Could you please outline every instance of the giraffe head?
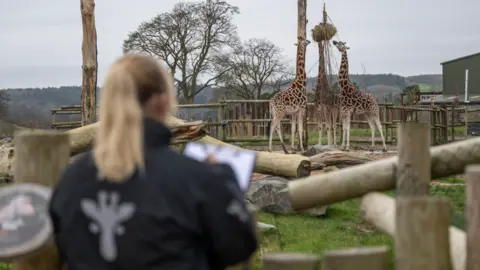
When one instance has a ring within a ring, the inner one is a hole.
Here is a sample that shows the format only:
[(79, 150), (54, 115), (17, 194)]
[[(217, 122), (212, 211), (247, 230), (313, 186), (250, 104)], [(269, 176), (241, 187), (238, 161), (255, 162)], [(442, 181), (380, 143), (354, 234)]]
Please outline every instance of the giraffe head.
[(344, 52), (345, 52), (351, 48), (347, 46), (346, 47), (346, 42), (338, 41), (333, 40), (332, 42), (334, 46), (335, 45), (339, 51), (343, 53)]
[(312, 42), (308, 40), (303, 37), (299, 36), (298, 38), (297, 36), (297, 43), (293, 44), (296, 46), (301, 45), (299, 46), (303, 49), (307, 49), (305, 48)]

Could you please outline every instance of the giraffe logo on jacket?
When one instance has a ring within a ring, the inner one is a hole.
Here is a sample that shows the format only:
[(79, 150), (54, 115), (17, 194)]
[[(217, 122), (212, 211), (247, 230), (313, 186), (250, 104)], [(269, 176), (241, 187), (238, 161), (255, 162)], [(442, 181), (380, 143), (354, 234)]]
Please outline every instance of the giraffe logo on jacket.
[(120, 197), (118, 192), (99, 191), (97, 197), (99, 202), (89, 199), (81, 199), (81, 208), (84, 214), (90, 218), (91, 220), (89, 227), (91, 233), (99, 235), (99, 251), (101, 256), (108, 262), (114, 261), (117, 257), (117, 248), (115, 238), (116, 235), (122, 235), (125, 233), (125, 229), (122, 223), (132, 218), (133, 215), (136, 208), (135, 204), (127, 202), (120, 203), (119, 201)]

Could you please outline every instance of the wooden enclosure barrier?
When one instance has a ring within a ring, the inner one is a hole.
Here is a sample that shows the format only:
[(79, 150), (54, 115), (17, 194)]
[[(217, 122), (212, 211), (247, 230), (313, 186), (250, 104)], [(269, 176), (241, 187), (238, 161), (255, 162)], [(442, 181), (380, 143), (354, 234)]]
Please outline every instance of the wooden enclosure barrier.
[[(362, 196), (370, 192), (390, 190), (395, 188), (395, 179), (398, 168), (397, 162), (399, 157), (392, 157), (331, 172), (327, 174), (322, 174), (314, 175), (289, 182), (289, 192), (293, 208), (296, 210), (302, 210), (321, 205), (327, 205)], [(479, 137), (430, 148), (431, 172), (431, 178), (436, 179), (464, 173), (464, 170), (467, 165), (480, 163), (480, 139)]]
[[(456, 270), (465, 270), (465, 266), (469, 264), (469, 269), (476, 269), (480, 249), (478, 232), (480, 228), (479, 215), (480, 166), (472, 165), (467, 167), (467, 234), (457, 228), (449, 226), (450, 216), (449, 202), (442, 198), (428, 198), (430, 179), (438, 177), (462, 173), (467, 165), (480, 163), (480, 139), (472, 139), (430, 149), (427, 142), (431, 139), (429, 127), (425, 124), (403, 123), (398, 128), (399, 156), (385, 161), (379, 161), (321, 175), (327, 180), (321, 188), (309, 184), (317, 178), (292, 181), (289, 186), (293, 207), (307, 208), (321, 202), (333, 203), (364, 195), (360, 209), (361, 216), (380, 230), (390, 234), (395, 240), (396, 269), (450, 269), (450, 265)], [(18, 134), (15, 139), (15, 152), (17, 163), (24, 166), (15, 168), (15, 181), (41, 183), (52, 187), (58, 178), (61, 170), (68, 162), (70, 154), (68, 133), (29, 131)], [(322, 262), (324, 269), (337, 270), (348, 270), (355, 266), (359, 269), (387, 269), (386, 264), (389, 252), (385, 247), (365, 247), (325, 252)], [(263, 256), (264, 269), (318, 269), (320, 262), (318, 255), (295, 253), (268, 253)], [(31, 269), (31, 264), (35, 263), (35, 269), (58, 268), (58, 262), (55, 258), (54, 248), (50, 247), (35, 257), (14, 262), (14, 270)], [(392, 198), (380, 193), (370, 192), (390, 189), (397, 186), (397, 199)], [(313, 189), (319, 198), (305, 193), (299, 194), (301, 184)], [(305, 197), (300, 203), (299, 197)], [(348, 191), (353, 186), (354, 192)]]
[[(448, 168), (436, 168), (446, 164), (435, 160), (441, 152), (445, 156), (447, 149), (455, 149), (458, 154), (460, 146), (467, 147), (473, 144), (479, 147), (480, 140), (474, 139), (454, 145), (456, 147), (441, 146), (443, 151), (430, 151), (427, 143), (430, 139), (429, 127), (425, 124), (402, 123), (398, 129), (400, 155), (389, 165), (398, 171), (392, 176), (396, 190), (396, 199), (377, 192), (368, 193), (362, 199), (360, 209), (361, 217), (378, 229), (392, 236), (394, 241), (395, 257), (395, 269), (422, 270), (461, 270), (480, 269), (479, 259), (480, 249), (480, 202), (480, 165), (471, 165), (467, 167), (467, 208), (466, 215), (468, 219), (467, 234), (450, 225), (451, 208), (448, 199), (440, 197), (429, 197), (429, 182), (439, 172), (455, 174), (453, 168), (479, 162), (480, 160), (460, 151), (459, 156), (446, 155), (452, 165)], [(327, 251), (323, 257), (323, 269), (330, 270), (371, 269), (388, 269), (388, 248), (370, 248)], [(348, 189), (362, 189), (362, 179), (355, 186), (347, 184), (357, 177), (362, 170), (357, 170), (355, 174), (352, 167), (352, 173), (343, 176), (346, 180), (335, 186), (330, 184), (340, 179), (330, 179), (330, 183), (325, 182), (327, 193), (344, 193)], [(382, 176), (382, 169), (370, 170), (369, 177), (378, 181), (377, 175)], [(332, 202), (337, 202), (352, 198), (339, 196)], [(383, 190), (387, 186), (380, 183), (376, 190)], [(296, 200), (297, 191), (291, 192), (292, 200)], [(468, 150), (476, 153), (477, 148), (473, 147)], [(297, 180), (290, 183), (306, 184)], [(292, 267), (279, 269), (300, 269)], [(308, 269), (319, 269), (312, 266)], [(287, 265), (287, 261), (281, 264)], [(336, 173), (332, 172), (324, 175)]]
[[(267, 141), (268, 133), (268, 125), (270, 118), (268, 100), (222, 100), (215, 103), (178, 105), (178, 112), (177, 117), (188, 121), (201, 120), (207, 123), (207, 129), (211, 136), (226, 142), (259, 141)], [(480, 108), (462, 108), (444, 105), (440, 106), (433, 106), (417, 105), (408, 107), (404, 106), (398, 106), (388, 103), (379, 103), (380, 117), (387, 143), (395, 143), (397, 139), (395, 130), (400, 122), (412, 122), (429, 123), (431, 128), (431, 145), (437, 145), (461, 138), (465, 138), (466, 134), (455, 136), (456, 128), (468, 126), (469, 122), (468, 115), (480, 111)], [(69, 129), (81, 126), (80, 117), (82, 107), (75, 105), (52, 108), (52, 129)], [(351, 142), (370, 142), (370, 129), (363, 115), (353, 115), (352, 120), (352, 129), (363, 129), (360, 135), (352, 134)], [(313, 103), (309, 103), (307, 107), (307, 113), (309, 132), (316, 135), (318, 130), (317, 116), (315, 112)], [(291, 124), (287, 116), (282, 122), (282, 134), (285, 139), (289, 139)], [(338, 121), (337, 136), (341, 139), (341, 121)], [(274, 139), (278, 140), (276, 133)]]

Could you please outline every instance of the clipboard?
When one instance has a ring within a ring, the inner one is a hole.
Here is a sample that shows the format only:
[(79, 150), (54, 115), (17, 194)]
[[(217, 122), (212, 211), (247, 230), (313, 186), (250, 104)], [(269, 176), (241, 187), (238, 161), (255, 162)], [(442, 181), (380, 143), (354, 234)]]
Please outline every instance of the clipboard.
[(252, 175), (256, 160), (256, 152), (254, 151), (243, 149), (238, 149), (228, 146), (201, 143), (197, 142), (191, 142), (186, 144), (184, 154), (189, 157), (203, 162), (208, 155), (214, 155), (217, 159), (219, 163), (230, 165), (235, 173), (236, 179), (242, 191), (247, 192)]

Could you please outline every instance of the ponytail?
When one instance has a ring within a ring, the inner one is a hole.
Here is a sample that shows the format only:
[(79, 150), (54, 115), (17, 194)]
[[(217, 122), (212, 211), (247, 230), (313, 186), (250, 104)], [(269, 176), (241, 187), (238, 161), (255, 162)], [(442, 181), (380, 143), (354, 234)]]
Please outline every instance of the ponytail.
[(125, 181), (138, 169), (144, 169), (143, 142), (143, 131), (142, 110), (137, 98), (137, 94), (135, 81), (131, 73), (122, 65), (114, 64), (110, 69), (105, 79), (102, 91), (102, 96), (100, 104), (99, 121), (99, 128), (94, 146), (93, 153), (94, 161), (99, 173), (100, 177), (112, 182), (121, 182)]

